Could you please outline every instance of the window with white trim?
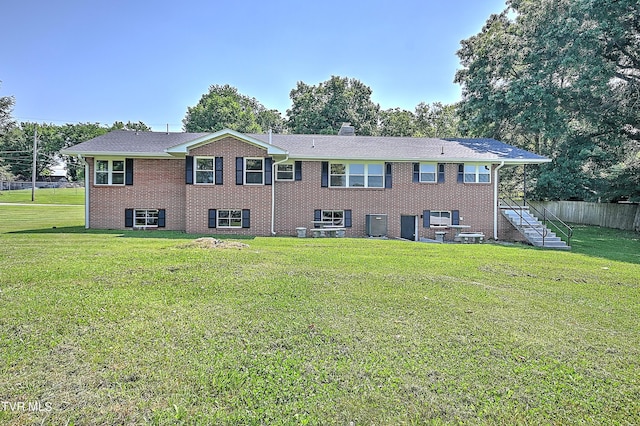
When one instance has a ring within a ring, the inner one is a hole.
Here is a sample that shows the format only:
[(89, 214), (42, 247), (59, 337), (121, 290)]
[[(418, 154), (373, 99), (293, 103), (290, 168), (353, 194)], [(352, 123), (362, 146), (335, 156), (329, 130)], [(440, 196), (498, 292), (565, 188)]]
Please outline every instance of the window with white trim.
[(194, 157), (194, 184), (215, 184), (215, 157)]
[(449, 227), (451, 224), (451, 211), (430, 211), (430, 227)]
[(242, 209), (218, 209), (217, 212), (217, 228), (242, 228)]
[(437, 163), (420, 163), (420, 175), (419, 182), (433, 183), (437, 182)]
[(254, 184), (259, 185), (264, 184), (264, 158), (244, 158), (245, 164), (245, 184)]
[(344, 226), (344, 210), (322, 210), (321, 215), (321, 220), (324, 222), (332, 223), (333, 226), (342, 227)]
[(376, 188), (384, 188), (384, 163), (331, 163), (329, 170), (329, 186), (334, 187)]
[(294, 181), (294, 163), (280, 163), (276, 165), (276, 180), (281, 181)]
[(134, 209), (134, 227), (139, 228), (158, 228), (158, 217), (159, 211), (156, 209)]
[(96, 159), (94, 164), (95, 166), (95, 172), (94, 185), (125, 185), (125, 160)]
[(464, 164), (464, 183), (490, 183), (491, 166), (487, 164)]

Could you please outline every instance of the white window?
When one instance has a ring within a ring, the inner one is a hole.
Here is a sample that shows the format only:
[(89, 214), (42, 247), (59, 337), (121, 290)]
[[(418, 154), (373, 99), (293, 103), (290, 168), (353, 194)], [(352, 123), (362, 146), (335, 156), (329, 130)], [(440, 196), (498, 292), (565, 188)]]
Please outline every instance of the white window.
[(134, 227), (139, 228), (158, 228), (158, 209), (134, 209)]
[(375, 188), (380, 188), (384, 187), (384, 163), (332, 163), (330, 166), (330, 187), (337, 187)]
[(264, 158), (245, 158), (245, 184), (254, 184), (259, 185), (264, 183)]
[(367, 164), (367, 187), (371, 187), (380, 188), (384, 187), (384, 164)]
[(94, 181), (95, 185), (125, 185), (125, 160), (95, 160), (95, 179)]
[(196, 157), (194, 170), (195, 176), (194, 182), (197, 184), (215, 184), (215, 157)]
[(343, 187), (347, 186), (346, 164), (330, 164), (330, 187)]
[(435, 183), (437, 175), (437, 163), (420, 163), (420, 177), (419, 181), (422, 182)]
[(344, 210), (322, 210), (321, 218), (323, 222), (327, 222), (332, 224), (333, 226), (342, 227), (344, 226)]
[(281, 163), (276, 165), (276, 180), (283, 181), (294, 181), (294, 163)]
[(490, 183), (490, 173), (491, 169), (490, 165), (482, 164), (464, 164), (464, 183)]
[(447, 227), (451, 225), (451, 211), (430, 211), (430, 227)]
[(217, 211), (217, 228), (242, 228), (242, 209), (222, 209)]

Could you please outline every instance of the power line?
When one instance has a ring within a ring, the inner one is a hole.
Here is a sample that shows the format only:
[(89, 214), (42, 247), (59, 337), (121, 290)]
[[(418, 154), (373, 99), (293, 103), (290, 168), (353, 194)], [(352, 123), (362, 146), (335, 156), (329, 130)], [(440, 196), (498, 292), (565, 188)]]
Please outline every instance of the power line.
[[(27, 122), (38, 122), (56, 124), (54, 123), (71, 124), (96, 124), (100, 126), (110, 127), (113, 123), (104, 122), (100, 121), (87, 121), (69, 120), (49, 119), (33, 117), (21, 117), (15, 116), (13, 118), (19, 121), (23, 120)], [(150, 127), (158, 127), (163, 128), (168, 125), (172, 127), (182, 127), (183, 123), (182, 122), (176, 123), (147, 123), (141, 120), (136, 121), (128, 120), (127, 121), (133, 124), (138, 124), (136, 123), (141, 122)], [(114, 122), (119, 122), (126, 123), (121, 120), (117, 120)]]

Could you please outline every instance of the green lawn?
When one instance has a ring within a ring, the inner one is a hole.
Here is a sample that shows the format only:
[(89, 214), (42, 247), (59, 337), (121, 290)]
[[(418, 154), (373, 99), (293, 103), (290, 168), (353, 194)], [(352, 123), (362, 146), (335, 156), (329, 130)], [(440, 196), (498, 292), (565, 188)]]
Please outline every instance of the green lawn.
[(202, 249), (188, 246), (193, 237), (178, 233), (83, 231), (83, 207), (0, 206), (0, 402), (0, 423), (17, 424), (403, 424), (640, 424), (640, 244), (638, 234), (578, 227), (571, 252), (545, 251), (522, 246), (482, 245), (443, 245), (357, 239), (254, 238), (245, 249)]
[[(83, 205), (85, 197), (84, 188), (38, 188), (34, 194), (34, 204), (58, 204)], [(0, 203), (27, 203), (31, 204), (32, 189), (22, 190), (0, 191)]]

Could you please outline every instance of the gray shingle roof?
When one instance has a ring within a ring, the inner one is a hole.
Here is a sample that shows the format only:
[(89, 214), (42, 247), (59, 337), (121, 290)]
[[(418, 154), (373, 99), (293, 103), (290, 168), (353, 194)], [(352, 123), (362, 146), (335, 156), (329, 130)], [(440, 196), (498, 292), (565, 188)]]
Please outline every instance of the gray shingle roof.
[[(275, 134), (271, 135), (271, 144), (288, 152), (291, 159), (308, 159), (327, 160), (331, 159), (352, 160), (425, 161), (455, 162), (466, 161), (503, 161), (514, 164), (523, 163), (540, 163), (549, 161), (547, 158), (493, 139), (439, 138), (386, 137), (378, 136), (357, 136)], [(209, 133), (175, 133), (153, 132), (114, 131), (107, 134), (76, 145), (62, 152), (72, 155), (120, 155), (170, 157), (166, 149), (205, 138)], [(249, 136), (265, 143), (269, 143), (269, 134), (250, 134)]]
[(102, 155), (163, 156), (170, 157), (170, 155), (165, 153), (165, 149), (207, 135), (207, 133), (177, 133), (155, 132), (140, 132), (120, 130), (116, 130), (76, 145), (64, 150), (63, 153), (73, 155)]
[[(549, 161), (544, 157), (515, 147), (493, 139), (435, 138), (392, 137), (376, 136), (295, 135), (287, 135), (273, 134), (272, 143), (277, 146), (288, 151), (291, 157), (299, 158), (332, 159), (402, 160), (409, 161), (413, 160), (434, 161), (479, 161), (538, 162)], [(268, 142), (268, 135), (252, 134), (253, 138)]]

